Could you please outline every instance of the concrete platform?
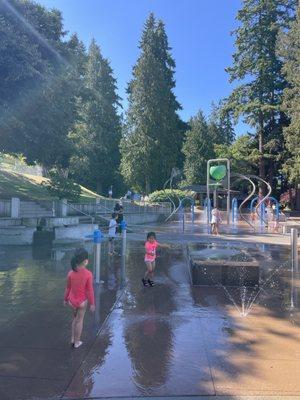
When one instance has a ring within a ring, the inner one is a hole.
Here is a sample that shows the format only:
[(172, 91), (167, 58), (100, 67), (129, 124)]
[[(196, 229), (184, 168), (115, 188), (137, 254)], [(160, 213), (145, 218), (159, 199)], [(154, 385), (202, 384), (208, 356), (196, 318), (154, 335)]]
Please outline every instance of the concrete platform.
[[(97, 308), (95, 315), (87, 313), (83, 337), (84, 345), (78, 350), (71, 349), (68, 344), (71, 312), (62, 306), (62, 297), (70, 259), (76, 245), (50, 249), (14, 248), (13, 252), (5, 246), (0, 249), (0, 400), (55, 399), (84, 399), (148, 397), (152, 399), (174, 398), (178, 399), (197, 398), (207, 400), (213, 398), (229, 400), (281, 399), (300, 398), (300, 277), (295, 276), (291, 282), (288, 248), (274, 245), (248, 244), (235, 240), (235, 244), (248, 251), (262, 268), (263, 285), (260, 292), (241, 292), (235, 288), (226, 291), (222, 288), (206, 287), (191, 287), (189, 273), (183, 252), (186, 242), (199, 242), (199, 236), (188, 233), (182, 240), (172, 226), (173, 232), (163, 226), (154, 228), (158, 233), (158, 241), (175, 243), (174, 249), (159, 252), (155, 276), (156, 286), (145, 288), (140, 283), (144, 273), (143, 248), (144, 231), (127, 234), (127, 249), (126, 258), (107, 256), (107, 249), (103, 243), (101, 279), (105, 282), (96, 292)], [(246, 317), (241, 314), (243, 301), (249, 312)], [(91, 252), (91, 244), (85, 244)]]

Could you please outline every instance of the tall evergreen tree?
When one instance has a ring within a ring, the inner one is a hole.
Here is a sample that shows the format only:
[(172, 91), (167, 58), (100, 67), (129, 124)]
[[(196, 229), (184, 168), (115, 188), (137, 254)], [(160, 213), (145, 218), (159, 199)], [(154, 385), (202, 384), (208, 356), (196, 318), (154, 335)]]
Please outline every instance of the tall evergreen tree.
[(181, 108), (173, 92), (175, 85), (174, 75), (175, 63), (171, 55), (163, 21), (156, 21), (151, 13), (145, 24), (140, 44), (141, 53), (133, 70), (133, 78), (128, 86), (129, 100), (129, 107), (127, 115), (125, 132), (121, 145), (122, 160), (121, 165), (121, 173), (128, 184), (147, 193), (161, 187), (168, 178), (173, 167), (182, 161), (181, 149), (183, 136), (182, 131), (183, 126), (176, 112)]
[(228, 107), (234, 111), (236, 116), (243, 115), (247, 123), (256, 128), (256, 134), (259, 152), (259, 176), (266, 177), (271, 181), (274, 175), (280, 166), (283, 142), (282, 137), (282, 127), (288, 122), (281, 110), (282, 94), (286, 84), (282, 72), (282, 63), (276, 52), (276, 44), (279, 32), (287, 27), (294, 15), (295, 0), (243, 0), (243, 6), (237, 17), (241, 25), (234, 32), (236, 39), (236, 52), (233, 56), (233, 66), (227, 69), (230, 76), (230, 81), (240, 81), (241, 83), (233, 92), (228, 101)]
[(0, 140), (1, 150), (12, 152), (19, 152), (24, 154), (29, 162), (38, 162), (47, 167), (57, 166), (64, 169), (68, 167), (71, 151), (71, 144), (68, 138), (68, 132), (72, 128), (76, 115), (75, 99), (80, 85), (80, 78), (76, 63), (75, 51), (80, 50), (82, 46), (76, 37), (72, 37), (69, 41), (63, 41), (64, 36), (61, 13), (56, 10), (49, 11), (34, 2), (27, 0), (21, 2), (16, 0), (8, 0), (0, 3), (0, 30), (1, 34), (0, 53), (0, 73), (1, 77), (0, 94), (0, 118), (1, 132)]
[(286, 142), (286, 146), (291, 156), (286, 161), (284, 166), (291, 182), (300, 181), (300, 72), (300, 6), (298, 6), (297, 13), (297, 17), (288, 33), (282, 36), (282, 40), (280, 42), (280, 52), (284, 59), (283, 71), (287, 80), (289, 85), (284, 92), (284, 97), (283, 108), (290, 119), (290, 125), (284, 129), (284, 137)]
[(197, 115), (191, 119), (189, 123), (191, 129), (186, 132), (186, 137), (182, 151), (185, 156), (184, 169), (185, 178), (187, 184), (204, 184), (206, 180), (206, 175), (207, 161), (214, 157), (214, 146), (213, 139), (210, 135), (209, 127), (202, 112), (200, 110)]
[(229, 146), (234, 140), (235, 136), (232, 120), (230, 113), (225, 110), (221, 101), (218, 105), (212, 104), (212, 111), (209, 118), (209, 124), (210, 136), (212, 140), (214, 145), (225, 145)]
[(298, 4), (296, 20), (292, 23), (290, 31), (286, 34), (282, 34), (279, 44), (279, 51), (284, 60), (283, 71), (289, 86), (284, 91), (283, 104), (283, 108), (290, 120), (289, 126), (284, 129), (284, 136), (287, 152), (285, 162), (283, 169), (288, 177), (290, 183), (295, 185), (297, 194), (296, 199), (296, 205), (299, 210), (300, 208), (300, 192), (299, 188), (300, 178), (300, 72), (300, 5)]
[(70, 136), (76, 149), (76, 154), (72, 160), (72, 168), (75, 172), (74, 173), (79, 179), (90, 187), (97, 190), (98, 194), (107, 193), (107, 188), (115, 183), (117, 176), (120, 161), (119, 146), (121, 135), (121, 126), (120, 117), (117, 111), (120, 99), (116, 91), (116, 81), (113, 75), (113, 71), (108, 60), (101, 55), (100, 48), (93, 39), (89, 48), (84, 83), (85, 81), (86, 92), (84, 96), (79, 102), (78, 106), (79, 110), (79, 119), (74, 130)]

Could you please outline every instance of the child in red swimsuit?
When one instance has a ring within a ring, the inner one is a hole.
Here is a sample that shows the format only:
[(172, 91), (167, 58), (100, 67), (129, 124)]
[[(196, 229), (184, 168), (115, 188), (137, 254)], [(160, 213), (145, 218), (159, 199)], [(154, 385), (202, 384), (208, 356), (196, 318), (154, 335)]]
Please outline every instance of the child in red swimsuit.
[(155, 232), (149, 232), (147, 235), (147, 240), (145, 244), (145, 250), (146, 254), (144, 259), (146, 264), (146, 268), (147, 268), (143, 279), (142, 280), (143, 285), (146, 286), (153, 286), (154, 282), (149, 278), (153, 278), (155, 266), (156, 254), (156, 250), (158, 247), (165, 248), (170, 248), (170, 246), (166, 244), (161, 244), (156, 241), (156, 236)]
[(81, 335), (82, 333), (84, 316), (87, 308), (87, 304), (89, 301), (91, 313), (95, 311), (95, 303), (93, 285), (93, 274), (88, 270), (86, 268), (88, 264), (88, 253), (84, 248), (76, 250), (71, 262), (72, 271), (69, 272), (67, 278), (67, 284), (64, 297), (64, 304), (71, 306), (74, 312), (74, 317), (72, 322), (71, 337), (71, 345), (75, 348), (82, 346)]

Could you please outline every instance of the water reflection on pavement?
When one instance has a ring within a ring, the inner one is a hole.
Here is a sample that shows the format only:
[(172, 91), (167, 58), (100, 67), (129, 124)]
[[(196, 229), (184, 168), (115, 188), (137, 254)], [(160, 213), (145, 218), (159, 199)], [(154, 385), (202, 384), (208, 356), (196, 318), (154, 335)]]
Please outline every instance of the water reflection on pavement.
[[(144, 272), (143, 251), (143, 241), (128, 240), (126, 257), (107, 257), (107, 248), (102, 253), (101, 278), (105, 283), (96, 289), (97, 309), (95, 316), (88, 314), (85, 322), (83, 347), (76, 352), (68, 347), (70, 316), (69, 310), (60, 306), (70, 259), (73, 249), (50, 249), (47, 253), (26, 248), (4, 249), (0, 257), (0, 399), (7, 400), (44, 399), (62, 395), (67, 398), (84, 398), (124, 396), (147, 396), (242, 394), (264, 395), (279, 394), (300, 394), (300, 385), (296, 374), (291, 373), (300, 369), (300, 319), (298, 303), (289, 309), (291, 289), (290, 274), (288, 268), (281, 269), (273, 285), (267, 286), (264, 295), (254, 306), (246, 318), (241, 317), (222, 288), (208, 287), (192, 287), (183, 249), (163, 250), (158, 257), (154, 288), (144, 287), (140, 283)], [(288, 254), (275, 246), (258, 247), (254, 245), (247, 251), (260, 262), (265, 274), (288, 259)], [(298, 296), (300, 287), (299, 280), (295, 279), (294, 291)]]

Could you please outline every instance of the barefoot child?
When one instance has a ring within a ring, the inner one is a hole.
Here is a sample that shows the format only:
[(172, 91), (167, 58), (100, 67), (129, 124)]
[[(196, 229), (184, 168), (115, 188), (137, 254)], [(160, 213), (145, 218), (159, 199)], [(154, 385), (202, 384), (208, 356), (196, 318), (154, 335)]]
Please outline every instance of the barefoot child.
[(116, 237), (116, 231), (118, 224), (117, 222), (118, 214), (114, 213), (112, 215), (112, 219), (110, 220), (109, 227), (109, 234), (108, 232), (109, 240), (109, 250), (108, 254), (111, 255), (115, 254), (114, 247), (114, 241)]
[(222, 221), (221, 216), (221, 214), (218, 208), (216, 207), (214, 207), (211, 212), (211, 220), (212, 234), (219, 235), (219, 226)]
[(74, 315), (71, 332), (71, 344), (75, 349), (82, 345), (81, 337), (83, 326), (83, 322), (88, 302), (89, 302), (91, 312), (95, 312), (95, 305), (93, 285), (93, 274), (88, 270), (86, 268), (88, 264), (88, 254), (86, 250), (82, 248), (76, 250), (75, 254), (72, 259), (71, 262), (72, 271), (69, 272), (67, 278), (67, 285), (64, 297), (64, 304), (72, 307)]
[(154, 286), (154, 282), (149, 278), (153, 278), (155, 266), (156, 254), (156, 250), (158, 247), (165, 248), (170, 248), (170, 246), (166, 244), (161, 244), (156, 241), (156, 234), (153, 232), (149, 232), (147, 235), (147, 240), (145, 244), (145, 252), (146, 250), (145, 258), (146, 268), (147, 268), (143, 279), (142, 280), (143, 285), (146, 286)]

